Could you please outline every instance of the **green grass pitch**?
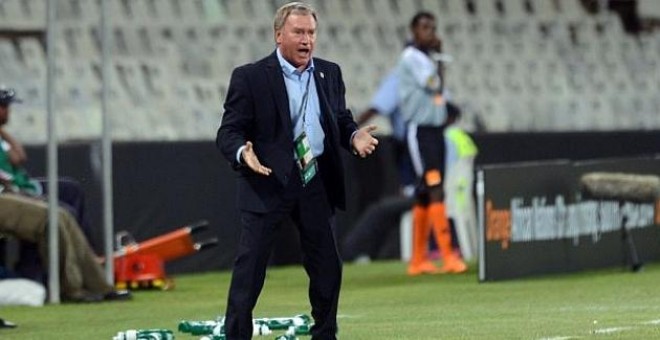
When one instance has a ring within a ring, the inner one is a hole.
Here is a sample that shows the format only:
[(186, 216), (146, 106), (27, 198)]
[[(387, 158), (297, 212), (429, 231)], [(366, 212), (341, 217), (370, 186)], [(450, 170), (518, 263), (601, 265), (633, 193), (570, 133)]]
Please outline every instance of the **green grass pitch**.
[[(467, 274), (452, 276), (441, 275), (413, 277), (405, 276), (405, 264), (398, 262), (376, 262), (368, 265), (345, 265), (343, 285), (339, 311), (339, 339), (543, 339), (548, 340), (593, 338), (646, 339), (660, 338), (660, 264), (647, 265), (642, 272), (634, 274), (620, 268), (492, 283), (478, 283), (474, 264)], [(0, 329), (0, 339), (111, 339), (117, 332), (129, 329), (166, 328), (175, 331), (176, 339), (195, 339), (199, 338), (176, 332), (179, 320), (207, 320), (223, 314), (230, 275), (229, 271), (175, 276), (176, 288), (171, 291), (136, 291), (133, 301), (92, 304), (74, 304), (48, 305), (40, 308), (28, 307), (0, 307), (0, 317), (19, 323), (17, 329)], [(265, 287), (255, 311), (255, 317), (282, 317), (309, 312), (305, 274), (300, 266), (269, 269)], [(258, 339), (274, 339), (274, 335)]]

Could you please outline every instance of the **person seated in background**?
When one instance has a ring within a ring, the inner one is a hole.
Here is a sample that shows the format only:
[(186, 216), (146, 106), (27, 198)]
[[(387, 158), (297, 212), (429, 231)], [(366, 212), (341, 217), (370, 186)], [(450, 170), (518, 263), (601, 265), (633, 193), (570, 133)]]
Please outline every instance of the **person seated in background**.
[(41, 184), (34, 180), (30, 179), (23, 166), (27, 160), (27, 156), (23, 146), (6, 131), (5, 126), (9, 122), (10, 106), (14, 103), (19, 103), (22, 101), (17, 98), (14, 90), (5, 88), (0, 88), (0, 145), (1, 149), (0, 156), (0, 177), (5, 181), (10, 183), (14, 191), (19, 191), (28, 195), (35, 196), (40, 196), (43, 192)]
[[(58, 213), (59, 254), (60, 262), (60, 286), (63, 300), (75, 302), (92, 302), (114, 300), (126, 300), (131, 298), (130, 292), (115, 290), (113, 286), (106, 281), (103, 268), (87, 241), (74, 217), (65, 209), (60, 207)], [(48, 263), (48, 206), (44, 201), (20, 194), (5, 191), (0, 194), (0, 233), (10, 235), (20, 240), (35, 243), (37, 247), (42, 263)], [(1, 182), (8, 184), (6, 180)]]
[[(28, 159), (27, 153), (21, 143), (7, 131), (6, 126), (9, 122), (11, 108), (11, 104), (23, 102), (17, 96), (15, 90), (0, 86), (0, 177), (5, 183), (6, 189), (35, 198), (45, 198), (48, 192), (48, 184), (45, 179), (31, 178), (24, 167)], [(90, 239), (92, 232), (85, 209), (85, 198), (83, 189), (79, 182), (70, 178), (61, 178), (57, 180), (59, 204), (73, 215), (87, 238)], [(21, 247), (20, 261), (16, 269), (22, 276), (39, 281), (43, 280), (43, 265), (36, 261), (36, 252), (33, 245), (25, 244)]]
[[(48, 186), (45, 179), (37, 178), (31, 178), (24, 167), (28, 159), (27, 153), (21, 143), (16, 139), (7, 131), (6, 126), (9, 122), (12, 103), (21, 103), (22, 101), (16, 96), (16, 92), (12, 89), (0, 87), (0, 177), (10, 182), (16, 192), (19, 192), (30, 196), (41, 197), (47, 194)], [(86, 234), (90, 233), (88, 220), (85, 211), (85, 205), (84, 192), (80, 184), (76, 180), (69, 178), (58, 179), (58, 199), (64, 208), (71, 212), (83, 229)]]

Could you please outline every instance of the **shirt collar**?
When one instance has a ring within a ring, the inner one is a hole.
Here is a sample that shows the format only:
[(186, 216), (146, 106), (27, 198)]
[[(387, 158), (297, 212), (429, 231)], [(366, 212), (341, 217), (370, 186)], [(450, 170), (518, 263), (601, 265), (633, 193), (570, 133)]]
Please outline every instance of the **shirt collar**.
[[(281, 66), (283, 73), (288, 76), (293, 75), (301, 75), (302, 72), (298, 71), (297, 68), (290, 64), (282, 55), (278, 47), (276, 50), (277, 57)], [(314, 61), (312, 57), (309, 64), (305, 70), (306, 71), (312, 72), (314, 69)]]

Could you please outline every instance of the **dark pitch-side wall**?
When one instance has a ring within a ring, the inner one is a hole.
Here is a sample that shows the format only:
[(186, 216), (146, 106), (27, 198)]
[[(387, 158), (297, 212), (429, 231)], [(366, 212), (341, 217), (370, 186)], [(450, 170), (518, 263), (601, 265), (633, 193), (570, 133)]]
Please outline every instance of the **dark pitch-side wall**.
[[(114, 209), (115, 230), (129, 230), (138, 242), (205, 218), (211, 225), (198, 238), (217, 237), (220, 241), (218, 246), (167, 264), (167, 272), (174, 273), (213, 270), (230, 268), (239, 231), (238, 214), (235, 208), (234, 174), (211, 141), (197, 142), (161, 142), (115, 143), (113, 147)], [(576, 160), (660, 153), (660, 131), (638, 132), (541, 133), (489, 134), (474, 135), (474, 139), (480, 150), (477, 165), (537, 160), (560, 159)], [(391, 140), (383, 137), (378, 151), (371, 159), (360, 160), (346, 154), (348, 205), (347, 211), (338, 214), (339, 238), (346, 234), (366, 206), (384, 195), (395, 194), (397, 190), (396, 173), (393, 164)], [(90, 241), (96, 250), (102, 252), (101, 180), (100, 142), (81, 142), (61, 145), (59, 149), (59, 174), (79, 179), (87, 192), (88, 209), (92, 223), (98, 232), (92, 234)], [(287, 223), (278, 237), (271, 264), (289, 264), (299, 262), (296, 230)], [(30, 157), (29, 169), (33, 176), (45, 175), (45, 146), (29, 146), (27, 151)], [(394, 225), (385, 249), (389, 249), (381, 257), (397, 257), (398, 234)]]

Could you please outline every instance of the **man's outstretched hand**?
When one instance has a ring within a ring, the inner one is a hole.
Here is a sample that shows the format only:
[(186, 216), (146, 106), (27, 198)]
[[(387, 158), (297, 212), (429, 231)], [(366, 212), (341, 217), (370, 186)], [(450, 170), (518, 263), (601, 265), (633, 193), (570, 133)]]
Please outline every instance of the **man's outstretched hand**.
[(253, 144), (249, 141), (245, 143), (245, 147), (242, 151), (241, 156), (243, 161), (250, 169), (259, 174), (267, 176), (273, 171), (270, 168), (263, 166), (260, 162), (253, 148)]
[(378, 144), (378, 140), (370, 134), (377, 129), (375, 125), (370, 125), (359, 129), (355, 134), (352, 140), (352, 146), (354, 150), (360, 157), (364, 158), (372, 154), (375, 150)]

